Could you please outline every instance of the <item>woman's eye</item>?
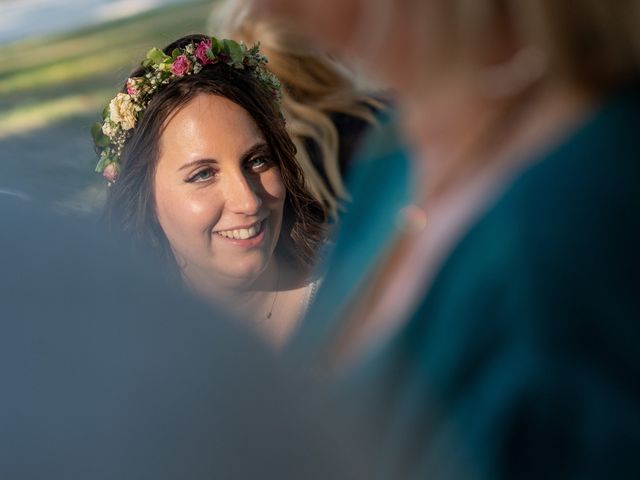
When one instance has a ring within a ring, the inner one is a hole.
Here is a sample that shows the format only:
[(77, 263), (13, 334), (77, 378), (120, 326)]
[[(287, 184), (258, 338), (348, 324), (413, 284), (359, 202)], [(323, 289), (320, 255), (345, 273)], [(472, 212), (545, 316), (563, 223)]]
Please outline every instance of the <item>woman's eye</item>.
[(248, 161), (248, 166), (252, 171), (257, 172), (262, 172), (268, 169), (271, 165), (271, 159), (266, 156), (259, 156), (261, 157), (256, 157)]
[(189, 182), (201, 182), (209, 180), (214, 176), (215, 172), (211, 169), (205, 169), (199, 171), (194, 174), (189, 178)]

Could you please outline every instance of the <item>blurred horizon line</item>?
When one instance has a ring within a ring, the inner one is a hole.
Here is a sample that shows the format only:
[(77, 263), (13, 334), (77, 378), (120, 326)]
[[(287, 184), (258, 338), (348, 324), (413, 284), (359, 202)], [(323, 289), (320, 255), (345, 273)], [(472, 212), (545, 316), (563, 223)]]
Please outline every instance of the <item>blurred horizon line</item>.
[(61, 0), (57, 1), (45, 0), (2, 0), (0, 4), (0, 46), (5, 46), (32, 38), (36, 38), (69, 32), (87, 27), (95, 26), (112, 21), (142, 13), (167, 5), (183, 3), (193, 3), (197, 0)]

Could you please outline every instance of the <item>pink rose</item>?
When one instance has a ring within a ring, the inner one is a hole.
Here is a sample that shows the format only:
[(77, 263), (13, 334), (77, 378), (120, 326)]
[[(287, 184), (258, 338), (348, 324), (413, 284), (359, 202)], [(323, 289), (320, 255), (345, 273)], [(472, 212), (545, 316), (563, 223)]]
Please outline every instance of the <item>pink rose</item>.
[(174, 75), (178, 76), (182, 76), (186, 74), (189, 70), (191, 66), (191, 63), (185, 55), (181, 55), (176, 58), (171, 67), (171, 71)]
[(136, 87), (136, 83), (134, 79), (130, 78), (127, 80), (126, 89), (128, 94), (131, 95), (138, 95), (139, 92)]
[(104, 177), (110, 184), (115, 182), (117, 178), (119, 171), (118, 165), (115, 163), (109, 163), (105, 168), (103, 172)]
[(211, 60), (207, 55), (207, 51), (211, 48), (211, 40), (202, 40), (198, 45), (195, 52), (195, 55), (202, 65), (206, 65), (213, 62)]

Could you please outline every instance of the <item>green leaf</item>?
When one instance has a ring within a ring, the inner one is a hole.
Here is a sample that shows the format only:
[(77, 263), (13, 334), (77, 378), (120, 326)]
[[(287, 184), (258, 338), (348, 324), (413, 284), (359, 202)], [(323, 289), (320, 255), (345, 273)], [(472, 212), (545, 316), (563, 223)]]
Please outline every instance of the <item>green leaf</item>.
[(105, 120), (110, 117), (110, 104), (108, 103), (103, 110), (102, 114), (102, 118)]
[(172, 58), (170, 57), (157, 48), (153, 48), (147, 52), (146, 58), (152, 61), (156, 65), (164, 63), (167, 59), (168, 60)]
[(107, 157), (104, 157), (100, 159), (95, 168), (96, 173), (102, 173), (108, 164), (112, 162), (111, 158)]
[(244, 56), (244, 51), (241, 45), (232, 40), (226, 39), (222, 41), (225, 48), (225, 53), (228, 53), (231, 59), (233, 64), (241, 64), (243, 60)]
[(95, 139), (94, 140), (96, 145), (100, 147), (106, 147), (110, 145), (111, 141), (109, 137), (103, 134), (102, 135)]
[(174, 60), (179, 56), (183, 53), (182, 52), (180, 49), (177, 48), (172, 51), (171, 58)]
[(91, 132), (95, 145), (99, 147), (105, 147), (110, 145), (111, 141), (109, 137), (105, 135), (102, 131), (102, 124), (99, 122), (95, 122), (91, 128)]
[(227, 39), (222, 39), (224, 40), (220, 40), (219, 44), (220, 48), (220, 52), (228, 55), (229, 54), (229, 50), (228, 41)]
[(211, 40), (211, 51), (213, 55), (213, 57), (208, 57), (212, 59), (213, 59), (219, 54), (221, 50), (221, 46), (218, 40), (214, 37), (212, 37)]
[(97, 140), (102, 133), (102, 123), (100, 122), (95, 122), (91, 127), (91, 134), (94, 141)]

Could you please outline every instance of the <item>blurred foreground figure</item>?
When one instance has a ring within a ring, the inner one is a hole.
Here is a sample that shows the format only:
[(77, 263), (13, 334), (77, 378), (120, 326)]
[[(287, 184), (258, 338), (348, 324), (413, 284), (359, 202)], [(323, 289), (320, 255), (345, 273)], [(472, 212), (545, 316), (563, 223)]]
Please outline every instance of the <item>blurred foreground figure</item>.
[(0, 378), (3, 382), (0, 415), (0, 478), (15, 480), (52, 479), (68, 480), (157, 479), (357, 478), (352, 469), (355, 456), (347, 459), (339, 442), (345, 438), (327, 433), (338, 427), (317, 409), (310, 390), (268, 355), (266, 348), (224, 319), (225, 314), (212, 312), (177, 288), (157, 279), (166, 277), (127, 255), (127, 247), (116, 248), (103, 239), (94, 226), (36, 212), (16, 199), (0, 194)]
[(638, 193), (640, 173), (640, 58), (639, 1), (474, 0), (337, 1), (261, 0), (266, 12), (281, 13), (335, 48), (359, 55), (399, 96), (402, 130), (415, 149), (410, 161), (381, 135), (370, 149), (368, 167), (359, 172), (353, 207), (343, 225), (315, 304), (293, 345), (293, 352), (329, 372), (339, 372), (339, 391), (352, 400), (380, 450), (373, 460), (382, 478), (576, 479), (639, 478), (640, 418), (640, 288), (640, 197)]

